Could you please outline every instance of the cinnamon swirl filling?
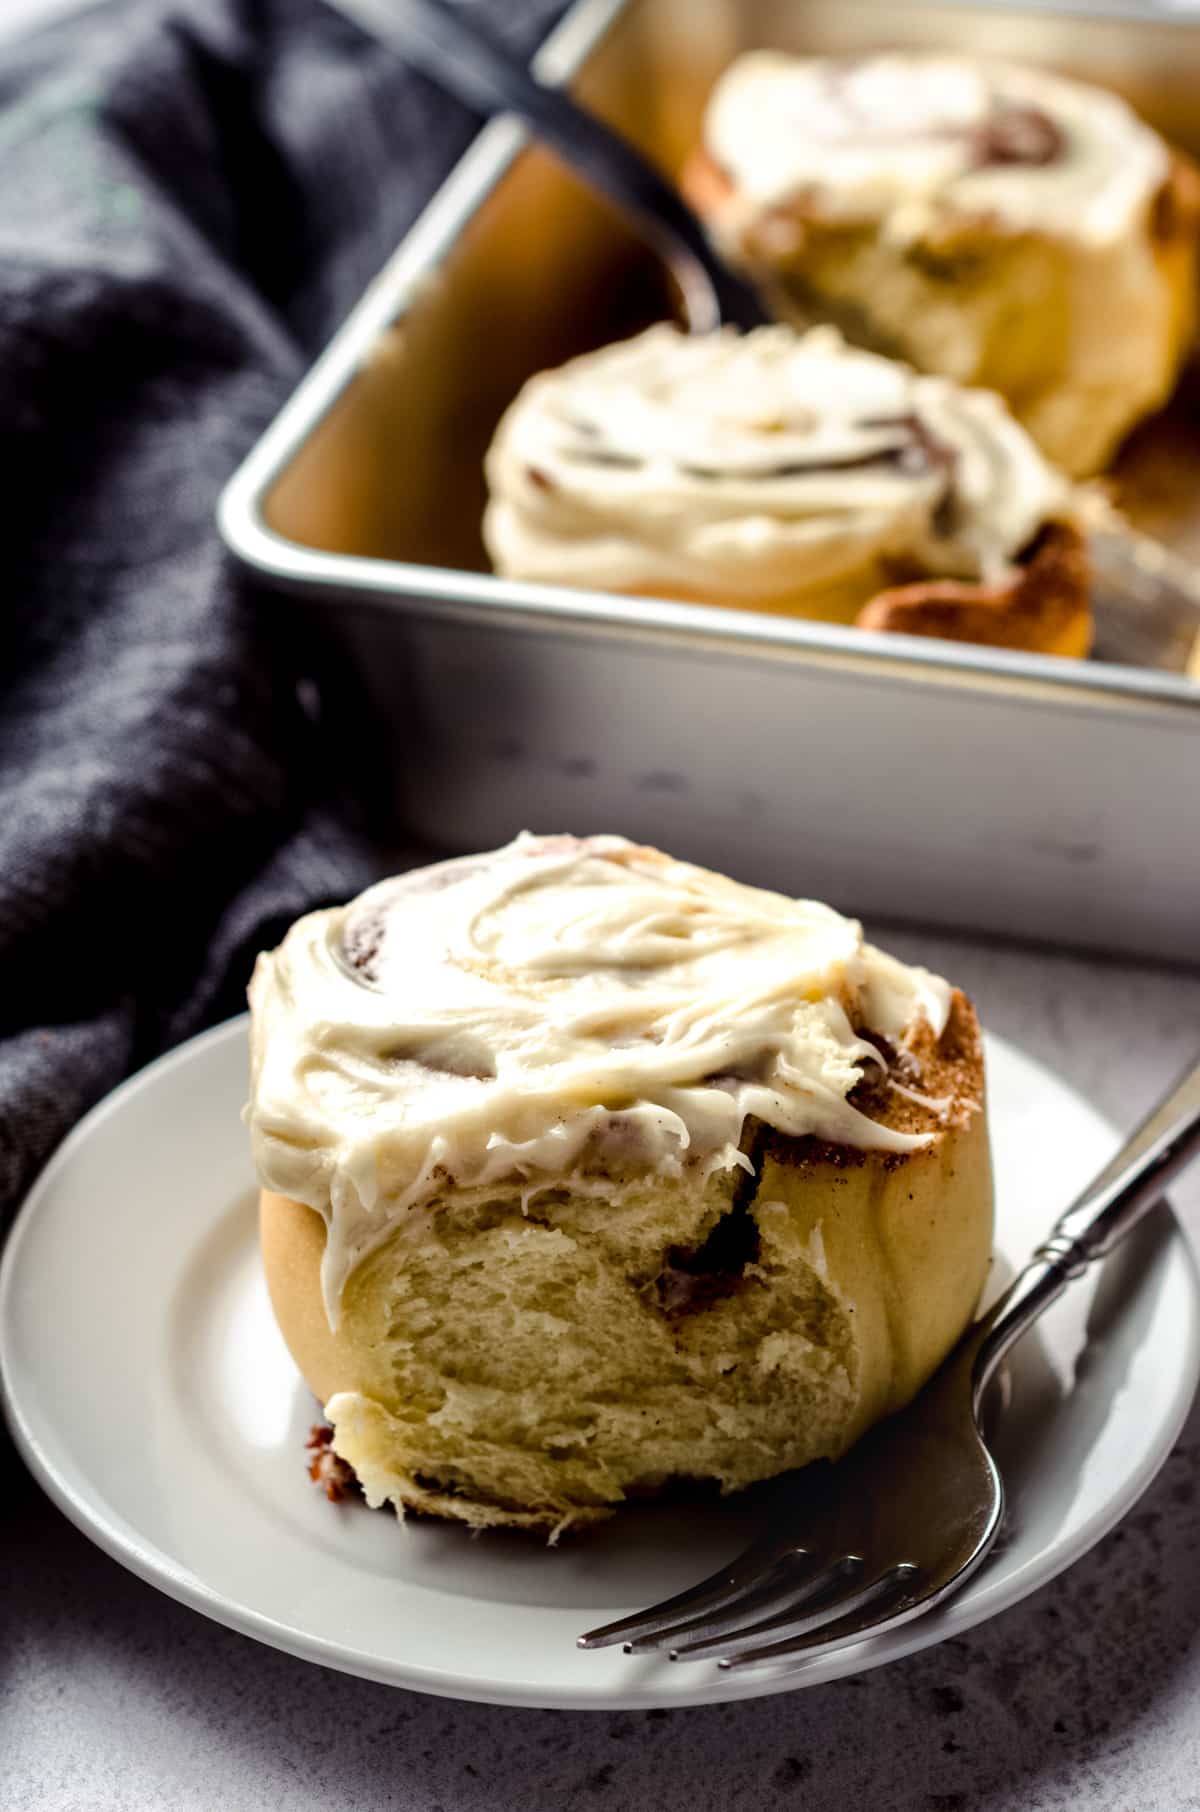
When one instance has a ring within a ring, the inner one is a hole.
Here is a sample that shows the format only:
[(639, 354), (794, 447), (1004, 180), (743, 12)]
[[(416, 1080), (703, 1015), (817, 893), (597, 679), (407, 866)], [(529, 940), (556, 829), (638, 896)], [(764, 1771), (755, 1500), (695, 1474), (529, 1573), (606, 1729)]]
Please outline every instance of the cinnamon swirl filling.
[[(394, 1231), (444, 1193), (516, 1184), (527, 1201), (564, 1184), (600, 1200), (620, 1199), (622, 1182), (751, 1171), (743, 1137), (751, 1125), (896, 1154), (924, 1147), (930, 1135), (863, 1111), (852, 1097), (864, 1070), (881, 1068), (880, 1041), (897, 1048), (924, 1026), (940, 1036), (951, 1008), (948, 984), (866, 945), (860, 925), (819, 904), (746, 887), (614, 836), (522, 838), (488, 856), (452, 861), (380, 884), (344, 910), (308, 915), (257, 966), (252, 986), (252, 1098), (247, 1117), (264, 1186), (317, 1209), (328, 1224), (321, 1281), (331, 1326), (350, 1271)], [(721, 1269), (710, 1252), (700, 1269)]]
[(848, 620), (887, 584), (928, 576), (994, 584), (1009, 576), (1020, 553), (1049, 521), (1070, 514), (1071, 496), (997, 398), (848, 347), (831, 328), (799, 335), (784, 326), (690, 338), (664, 325), (532, 379), (500, 424), (486, 463), (491, 495), (484, 528), (495, 566), (504, 575)]
[(745, 217), (797, 197), (823, 218), (863, 219), (886, 216), (890, 236), (902, 240), (928, 230), (940, 217), (991, 217), (1016, 230), (1040, 231), (1097, 243), (1120, 236), (1150, 204), (1169, 173), (1169, 156), (1163, 143), (1112, 93), (1040, 70), (984, 59), (899, 52), (859, 58), (802, 58), (764, 51), (743, 56), (723, 75), (710, 100), (705, 127), (706, 152), (729, 180)]

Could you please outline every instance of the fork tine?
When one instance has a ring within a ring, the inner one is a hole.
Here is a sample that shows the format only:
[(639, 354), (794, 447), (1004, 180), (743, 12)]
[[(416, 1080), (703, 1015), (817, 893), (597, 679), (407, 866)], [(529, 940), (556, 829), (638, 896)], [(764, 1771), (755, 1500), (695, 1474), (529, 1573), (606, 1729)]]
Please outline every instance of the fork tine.
[(817, 1628), (788, 1637), (765, 1648), (719, 1660), (722, 1667), (748, 1665), (761, 1661), (804, 1656), (837, 1648), (890, 1629), (932, 1609), (976, 1572), (992, 1548), (1002, 1520), (996, 1513), (990, 1529), (964, 1563), (937, 1569), (931, 1576), (904, 1562), (880, 1577), (885, 1581), (891, 1579), (901, 1587), (899, 1601), (891, 1605), (882, 1616), (878, 1607), (887, 1600), (885, 1593), (864, 1610), (822, 1624)]
[[(577, 1647), (584, 1649), (595, 1649), (623, 1642), (630, 1643), (651, 1636), (670, 1625), (717, 1610), (756, 1587), (773, 1572), (782, 1556), (779, 1542), (759, 1539), (749, 1545), (729, 1563), (694, 1586), (643, 1610), (587, 1632), (577, 1638)], [(795, 1552), (787, 1547), (785, 1553)]]
[[(923, 1608), (935, 1588), (916, 1588), (921, 1570), (910, 1563), (901, 1563), (874, 1577), (868, 1584), (798, 1621), (783, 1615), (745, 1631), (731, 1641), (708, 1645), (707, 1653), (720, 1652), (719, 1667), (732, 1669), (844, 1646), (912, 1617)], [(763, 1645), (757, 1639), (773, 1628), (784, 1627), (791, 1621), (794, 1626), (784, 1638)], [(900, 1601), (882, 1614), (883, 1608), (898, 1597)]]
[(844, 1606), (858, 1601), (854, 1582), (861, 1578), (863, 1563), (858, 1555), (846, 1555), (809, 1573), (805, 1580), (786, 1592), (775, 1591), (768, 1598), (757, 1594), (754, 1602), (740, 1603), (718, 1622), (698, 1619), (668, 1650), (670, 1660), (700, 1659), (734, 1652), (739, 1644), (777, 1630), (794, 1630), (842, 1613)]
[(758, 1613), (778, 1610), (818, 1594), (831, 1570), (823, 1566), (817, 1571), (817, 1558), (808, 1549), (798, 1549), (784, 1555), (755, 1581), (723, 1602), (685, 1618), (673, 1620), (653, 1633), (625, 1642), (626, 1651), (635, 1654), (656, 1652), (687, 1638), (705, 1636), (742, 1627)]

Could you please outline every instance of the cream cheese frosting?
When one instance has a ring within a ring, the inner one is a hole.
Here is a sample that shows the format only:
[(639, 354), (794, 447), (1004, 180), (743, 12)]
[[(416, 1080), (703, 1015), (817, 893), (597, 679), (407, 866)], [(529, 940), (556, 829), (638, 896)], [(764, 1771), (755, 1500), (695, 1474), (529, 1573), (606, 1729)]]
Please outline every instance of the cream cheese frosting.
[(1162, 140), (1117, 95), (1038, 69), (961, 57), (894, 52), (863, 58), (800, 58), (759, 50), (735, 60), (716, 86), (708, 104), (704, 132), (707, 152), (734, 182), (738, 199), (749, 212), (769, 209), (799, 197), (826, 217), (883, 221), (888, 234), (902, 240), (919, 237), (943, 219), (990, 217), (1016, 231), (1031, 230), (1093, 244), (1112, 243), (1140, 225), (1169, 172), (1169, 154)]
[(640, 1177), (751, 1166), (739, 1146), (746, 1120), (865, 1149), (909, 1151), (929, 1140), (872, 1121), (847, 1098), (867, 1067), (884, 1061), (868, 1031), (899, 1045), (925, 1022), (940, 1036), (951, 1008), (948, 983), (864, 943), (861, 926), (823, 905), (755, 889), (614, 836), (522, 836), (486, 856), (456, 859), (383, 882), (346, 907), (307, 915), (294, 925), (278, 949), (259, 958), (251, 986), (251, 1095), (246, 1114), (261, 1182), (321, 1213), (327, 1228), (321, 1287), (332, 1326), (347, 1277), (407, 1216), (446, 1189), (516, 1182), (527, 1197), (570, 1176), (603, 1190), (633, 1153)]
[(664, 324), (533, 378), (505, 414), (486, 459), (490, 496), (483, 532), (497, 570), (511, 577), (672, 594), (767, 608), (865, 577), (863, 602), (879, 584), (878, 562), (898, 562), (938, 576), (998, 580), (1046, 521), (1070, 510), (1070, 492), (999, 398), (847, 346), (831, 327), (798, 334), (786, 325), (689, 337)]

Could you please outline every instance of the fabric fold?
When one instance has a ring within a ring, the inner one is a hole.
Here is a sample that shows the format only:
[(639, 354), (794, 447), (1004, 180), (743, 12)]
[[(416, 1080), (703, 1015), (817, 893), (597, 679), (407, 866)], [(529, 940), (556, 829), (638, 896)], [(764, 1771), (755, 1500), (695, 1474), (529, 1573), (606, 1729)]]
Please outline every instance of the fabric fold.
[[(68, 18), (0, 52), (0, 122), (5, 174), (0, 206), (0, 465), (6, 473), (4, 610), (0, 611), (0, 1224), (72, 1121), (119, 1079), (179, 1039), (241, 1008), (253, 954), (304, 909), (353, 895), (388, 863), (361, 826), (354, 799), (335, 789), (319, 726), (298, 701), (286, 610), (259, 611), (219, 547), (213, 512), (222, 485), (392, 249), (478, 124), (319, 0), (129, 0)], [(535, 43), (549, 9), (514, 7), (505, 28)]]

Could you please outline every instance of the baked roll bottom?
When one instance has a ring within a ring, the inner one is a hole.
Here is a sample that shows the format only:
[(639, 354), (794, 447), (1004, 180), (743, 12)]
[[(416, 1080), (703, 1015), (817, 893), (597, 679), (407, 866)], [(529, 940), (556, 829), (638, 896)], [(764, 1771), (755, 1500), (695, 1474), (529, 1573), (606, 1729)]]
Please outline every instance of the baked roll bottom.
[(349, 1276), (337, 1331), (330, 1330), (319, 1289), (325, 1226), (316, 1212), (271, 1191), (261, 1197), (262, 1250), (274, 1311), (296, 1362), (334, 1425), (333, 1450), (353, 1467), (369, 1502), (485, 1525), (560, 1531), (600, 1520), (623, 1502), (682, 1483), (713, 1482), (724, 1492), (843, 1451), (877, 1418), (907, 1403), (953, 1345), (973, 1313), (988, 1266), (993, 1226), (979, 1028), (967, 999), (958, 993), (940, 1041), (922, 1022), (908, 1050), (884, 1049), (889, 1078), (861, 1082), (855, 1098), (876, 1120), (935, 1135), (927, 1146), (900, 1155), (787, 1137), (751, 1122), (745, 1144), (756, 1170), (674, 1180), (628, 1172), (567, 1182), (522, 1195), (518, 1184), (445, 1192), (417, 1211)]
[[(1091, 561), (1085, 536), (1073, 522), (1048, 523), (1015, 561), (1010, 575), (993, 583), (922, 576), (900, 581), (880, 562), (841, 586), (831, 585), (818, 597), (809, 589), (795, 596), (747, 601), (744, 607), (881, 632), (938, 638), (999, 648), (1082, 659), (1090, 653), (1094, 634)], [(696, 593), (686, 600), (730, 606), (730, 600)], [(653, 593), (648, 590), (633, 594), (683, 597), (682, 591)]]
[(1003, 648), (1078, 658), (1088, 655), (1094, 634), (1090, 598), (1090, 561), (1083, 536), (1073, 524), (1049, 524), (1025, 553), (1011, 578), (990, 585), (963, 581), (925, 579), (880, 591), (854, 619), (859, 627), (878, 631), (944, 638)]

